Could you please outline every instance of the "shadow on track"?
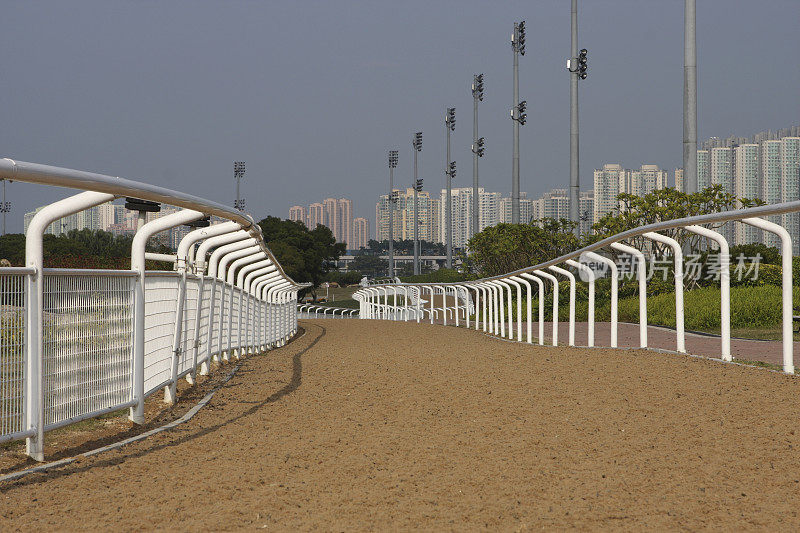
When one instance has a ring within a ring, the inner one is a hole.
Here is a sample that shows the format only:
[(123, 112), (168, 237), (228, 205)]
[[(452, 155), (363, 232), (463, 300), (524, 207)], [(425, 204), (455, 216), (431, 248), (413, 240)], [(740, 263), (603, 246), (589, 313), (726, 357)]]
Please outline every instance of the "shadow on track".
[[(319, 324), (312, 324), (322, 330), (311, 343), (292, 357), (292, 378), (286, 385), (263, 400), (255, 402), (243, 402), (254, 404), (243, 412), (229, 419), (214, 425), (183, 436), (175, 440), (154, 446), (145, 448), (135, 453), (126, 454), (116, 458), (96, 461), (84, 466), (68, 465), (63, 468), (34, 474), (12, 481), (5, 487), (0, 487), (0, 492), (14, 488), (46, 481), (50, 479), (82, 472), (91, 469), (118, 465), (130, 458), (142, 457), (152, 452), (179, 445), (199, 437), (207, 435), (231, 423), (235, 422), (252, 414), (270, 403), (274, 403), (297, 390), (302, 383), (302, 356), (316, 345), (326, 334), (327, 330)], [(165, 433), (183, 427), (179, 425)], [(230, 385), (226, 385), (221, 388), (226, 388)]]

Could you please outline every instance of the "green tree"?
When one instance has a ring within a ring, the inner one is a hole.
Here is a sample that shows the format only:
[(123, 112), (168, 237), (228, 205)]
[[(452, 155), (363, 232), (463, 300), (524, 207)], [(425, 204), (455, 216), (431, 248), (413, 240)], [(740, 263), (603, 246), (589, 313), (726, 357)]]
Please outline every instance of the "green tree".
[(500, 224), (486, 228), (471, 238), (468, 245), (470, 251), (468, 267), (483, 276), (498, 275), (534, 265), (575, 250), (581, 246), (580, 239), (574, 234), (575, 224), (565, 219), (559, 220), (546, 218), (529, 224)]
[(330, 229), (320, 224), (314, 230), (309, 230), (299, 221), (283, 220), (277, 217), (269, 216), (259, 222), (265, 241), (287, 274), (297, 282), (311, 282), (314, 288), (312, 292), (324, 279), (335, 263), (345, 250), (345, 244), (336, 242)]

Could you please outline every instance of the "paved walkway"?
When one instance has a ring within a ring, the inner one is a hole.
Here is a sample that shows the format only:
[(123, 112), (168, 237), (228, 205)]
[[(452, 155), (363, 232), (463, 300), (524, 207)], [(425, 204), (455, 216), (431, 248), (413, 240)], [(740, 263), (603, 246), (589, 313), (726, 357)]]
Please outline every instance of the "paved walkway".
[(719, 530), (800, 530), (800, 487), (799, 378), (760, 369), (649, 351), (543, 347), (503, 342), (473, 331), (438, 326), (359, 320), (305, 320), (306, 336), (280, 349), (243, 360), (239, 371), (189, 423), (108, 453), (87, 458), (55, 471), (0, 485), (0, 530), (270, 530), (471, 530), (586, 529), (665, 530), (712, 528)]

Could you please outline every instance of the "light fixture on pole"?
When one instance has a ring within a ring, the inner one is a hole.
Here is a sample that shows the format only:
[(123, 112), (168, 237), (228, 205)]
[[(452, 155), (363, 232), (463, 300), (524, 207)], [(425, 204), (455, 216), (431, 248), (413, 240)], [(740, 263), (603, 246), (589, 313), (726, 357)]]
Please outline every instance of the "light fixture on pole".
[(475, 235), (480, 231), (479, 226), (479, 212), (480, 208), (479, 187), (478, 158), (483, 156), (484, 152), (484, 138), (478, 138), (478, 102), (483, 100), (484, 92), (484, 74), (478, 74), (473, 77), (472, 91), (473, 101), (473, 141), (471, 149), (473, 154), (473, 198), (472, 221), (472, 234)]
[(398, 150), (391, 150), (388, 152), (389, 174), (389, 203), (388, 207), (389, 213), (389, 241), (388, 245), (389, 251), (389, 277), (394, 279), (395, 273), (395, 268), (393, 240), (394, 239), (393, 230), (393, 213), (398, 197), (393, 188), (393, 170), (397, 167), (398, 159)]
[(514, 28), (511, 39), (511, 43), (513, 52), (513, 104), (511, 114), (513, 125), (512, 182), (512, 223), (516, 224), (520, 224), (520, 176), (519, 153), (519, 126), (524, 123), (524, 116), (521, 120), (518, 113), (519, 103), (519, 74), (518, 57), (525, 54), (525, 20), (518, 23), (514, 23)]
[(445, 118), (446, 140), (446, 160), (445, 173), (447, 177), (446, 184), (445, 222), (446, 226), (445, 230), (446, 236), (446, 268), (452, 269), (452, 180), (455, 176), (456, 172), (455, 163), (451, 157), (451, 133), (455, 128), (456, 119), (455, 114), (455, 107), (447, 109)]
[(414, 226), (414, 254), (413, 269), (414, 275), (420, 275), (420, 266), (419, 262), (420, 250), (418, 227), (419, 226), (418, 209), (418, 193), (422, 191), (423, 180), (418, 177), (418, 156), (422, 149), (422, 132), (416, 132), (413, 137), (412, 144), (414, 155), (413, 170), (414, 180), (413, 184), (414, 192), (414, 204), (413, 208)]
[(234, 206), (237, 210), (243, 211), (245, 207), (245, 200), (240, 197), (240, 179), (244, 176), (245, 172), (245, 161), (234, 161), (234, 177), (236, 180), (236, 198)]

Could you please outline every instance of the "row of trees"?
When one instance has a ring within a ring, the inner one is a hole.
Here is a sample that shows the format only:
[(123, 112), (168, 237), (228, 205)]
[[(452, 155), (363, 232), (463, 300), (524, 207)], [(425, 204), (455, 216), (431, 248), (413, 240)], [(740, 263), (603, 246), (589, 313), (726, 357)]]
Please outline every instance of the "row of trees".
[[(104, 231), (82, 230), (73, 230), (65, 234), (57, 236), (46, 234), (43, 240), (45, 268), (125, 269), (130, 269), (130, 253), (133, 236), (129, 235), (116, 235)], [(25, 261), (25, 234), (8, 234), (0, 237), (0, 258), (7, 260), (13, 266), (23, 266)], [(170, 249), (157, 241), (148, 244), (147, 251), (159, 253), (171, 253)], [(161, 262), (154, 262), (148, 266), (154, 268), (172, 268)]]
[[(464, 257), (465, 267), (481, 277), (497, 275), (534, 265), (560, 256), (621, 232), (657, 222), (763, 204), (761, 200), (738, 198), (724, 191), (721, 185), (714, 185), (699, 192), (690, 194), (667, 188), (654, 191), (643, 196), (624, 194), (618, 196), (621, 205), (605, 215), (592, 226), (593, 234), (579, 236), (575, 235), (575, 224), (568, 220), (543, 219), (530, 224), (502, 224), (484, 229), (470, 240), (468, 246), (470, 253)], [(660, 232), (675, 239), (688, 251), (706, 254), (701, 244), (704, 238), (680, 229), (672, 229)], [(666, 251), (664, 245), (647, 240), (656, 255), (661, 255)], [(643, 248), (646, 240), (642, 237), (632, 239), (636, 247)], [(750, 252), (767, 247), (751, 247)], [(711, 224), (712, 229), (718, 228), (723, 224)]]

